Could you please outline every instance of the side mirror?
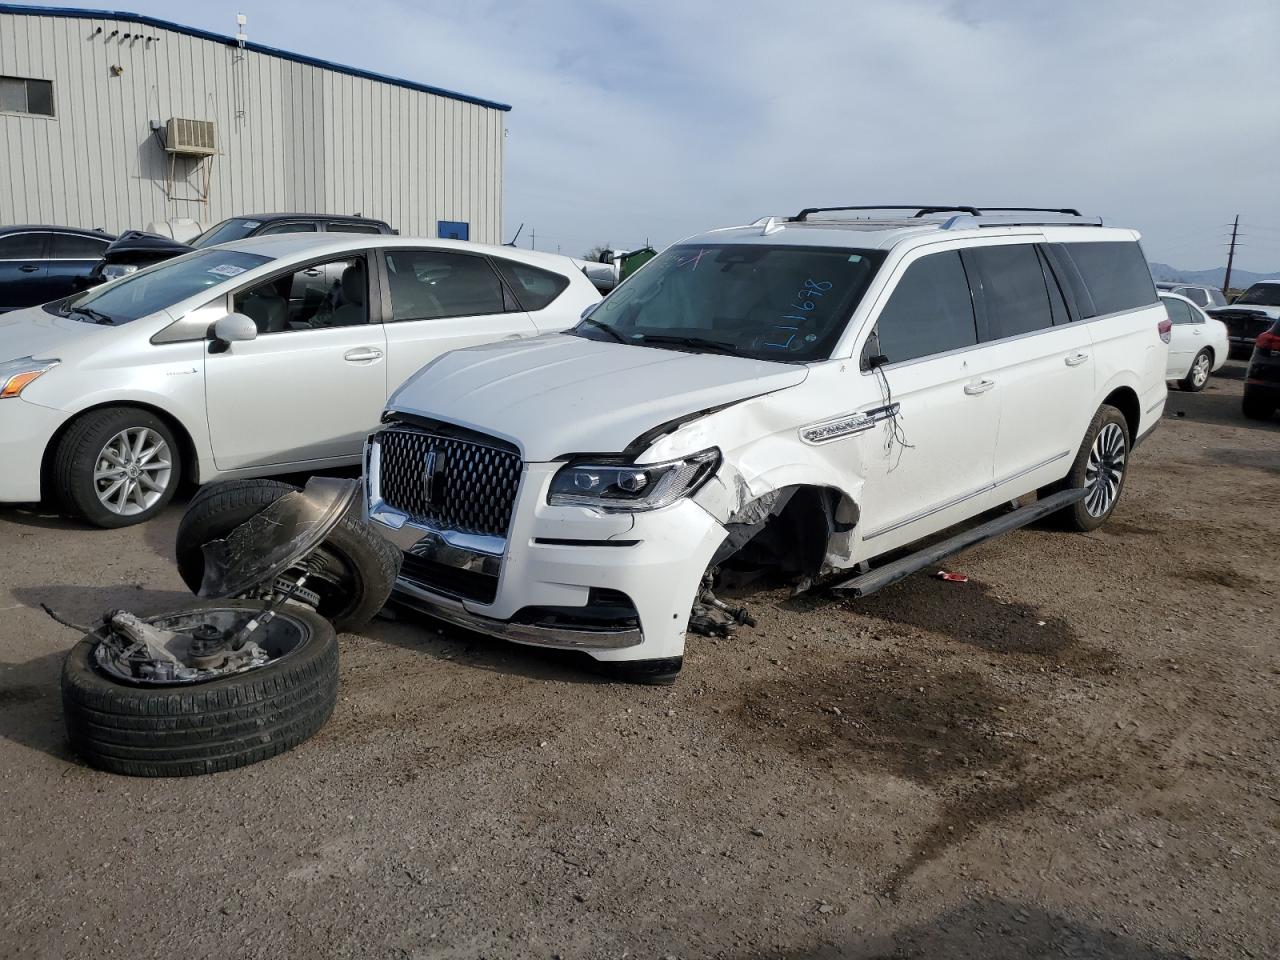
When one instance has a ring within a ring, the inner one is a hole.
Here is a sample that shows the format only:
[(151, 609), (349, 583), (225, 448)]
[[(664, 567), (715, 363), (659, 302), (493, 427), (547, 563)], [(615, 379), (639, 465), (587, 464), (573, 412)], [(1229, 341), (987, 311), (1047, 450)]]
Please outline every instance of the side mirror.
[(232, 313), (222, 317), (213, 324), (212, 331), (213, 340), (226, 344), (237, 342), (253, 341), (258, 335), (257, 324), (249, 317), (240, 313)]

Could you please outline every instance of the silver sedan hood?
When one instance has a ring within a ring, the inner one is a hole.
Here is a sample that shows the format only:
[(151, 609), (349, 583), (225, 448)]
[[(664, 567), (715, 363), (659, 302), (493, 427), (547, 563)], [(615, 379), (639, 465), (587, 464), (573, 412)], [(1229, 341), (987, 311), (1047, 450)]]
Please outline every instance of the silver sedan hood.
[(544, 462), (575, 453), (620, 453), (651, 429), (714, 408), (799, 384), (808, 376), (806, 366), (715, 354), (693, 353), (613, 343), (555, 334), (520, 342), (484, 345), (451, 352), (423, 368), (394, 393), (389, 404), (389, 410), (447, 422), (506, 439), (519, 448), (525, 461)]

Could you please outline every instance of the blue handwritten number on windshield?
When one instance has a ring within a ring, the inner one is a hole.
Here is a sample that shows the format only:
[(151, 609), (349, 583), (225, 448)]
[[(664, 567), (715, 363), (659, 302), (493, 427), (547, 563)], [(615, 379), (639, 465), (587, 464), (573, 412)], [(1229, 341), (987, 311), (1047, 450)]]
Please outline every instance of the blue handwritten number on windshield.
[(812, 313), (818, 306), (814, 299), (823, 297), (833, 286), (832, 281), (817, 281), (810, 278), (805, 281), (804, 288), (796, 293), (796, 302), (788, 306), (792, 313), (781, 317), (780, 322), (775, 325), (771, 339), (784, 342), (764, 342), (766, 348), (788, 350), (799, 333), (799, 327), (786, 322), (802, 323), (813, 318)]

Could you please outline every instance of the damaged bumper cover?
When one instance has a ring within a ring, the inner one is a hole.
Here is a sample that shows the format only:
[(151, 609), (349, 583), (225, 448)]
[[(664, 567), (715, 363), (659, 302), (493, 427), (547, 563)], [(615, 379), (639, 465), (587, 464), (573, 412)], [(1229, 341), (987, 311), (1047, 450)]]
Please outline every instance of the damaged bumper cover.
[(394, 597), (403, 604), (451, 624), (516, 643), (586, 652), (600, 661), (652, 660), (682, 656), (689, 617), (702, 575), (726, 534), (725, 528), (695, 502), (686, 498), (654, 511), (639, 513), (605, 513), (588, 507), (548, 504), (548, 487), (562, 463), (525, 463), (506, 538), (435, 529), (382, 500), (377, 463), (367, 464), (367, 516), (405, 555)]

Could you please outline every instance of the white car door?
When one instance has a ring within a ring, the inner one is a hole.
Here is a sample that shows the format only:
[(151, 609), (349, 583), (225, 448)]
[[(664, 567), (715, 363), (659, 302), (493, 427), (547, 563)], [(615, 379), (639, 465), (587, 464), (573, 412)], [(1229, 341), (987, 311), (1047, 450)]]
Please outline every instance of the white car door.
[(473, 345), (537, 335), (538, 329), (513, 297), (485, 255), (424, 248), (383, 249), (389, 308), (385, 329), (388, 352), (388, 385), (391, 393), (427, 363), (446, 352)]
[(1038, 244), (1023, 241), (965, 249), (963, 256), (975, 294), (980, 342), (986, 344), (992, 376), (999, 392), (1001, 408), (994, 464), (994, 484), (1002, 499), (1012, 499), (1064, 476), (1094, 413), (1095, 379), (1091, 337), (1084, 323), (1072, 322), (1059, 281)]
[(859, 393), (878, 395), (883, 402), (859, 411), (882, 419), (876, 429), (860, 435), (856, 456), (866, 465), (859, 528), (863, 556), (872, 557), (935, 532), (985, 508), (990, 501), (1000, 404), (1000, 385), (989, 370), (990, 350), (979, 346), (972, 298), (959, 253), (954, 250), (915, 257), (899, 267), (897, 281), (879, 313), (861, 354), (862, 377), (872, 379)]
[[(386, 338), (377, 316), (370, 315), (370, 278), (367, 255), (354, 254), (328, 261), (302, 264), (234, 293), (231, 308), (252, 318), (260, 330), (255, 340), (210, 346), (205, 359), (206, 406), (214, 459), (219, 471), (343, 459), (358, 460), (366, 435), (376, 427), (387, 396)], [(301, 298), (293, 294), (317, 275), (340, 277), (322, 296)]]
[(1162, 295), (1160, 298), (1168, 313), (1172, 322), (1166, 378), (1176, 380), (1186, 376), (1194, 356), (1204, 341), (1204, 325), (1196, 323), (1197, 318), (1192, 306), (1177, 296)]

